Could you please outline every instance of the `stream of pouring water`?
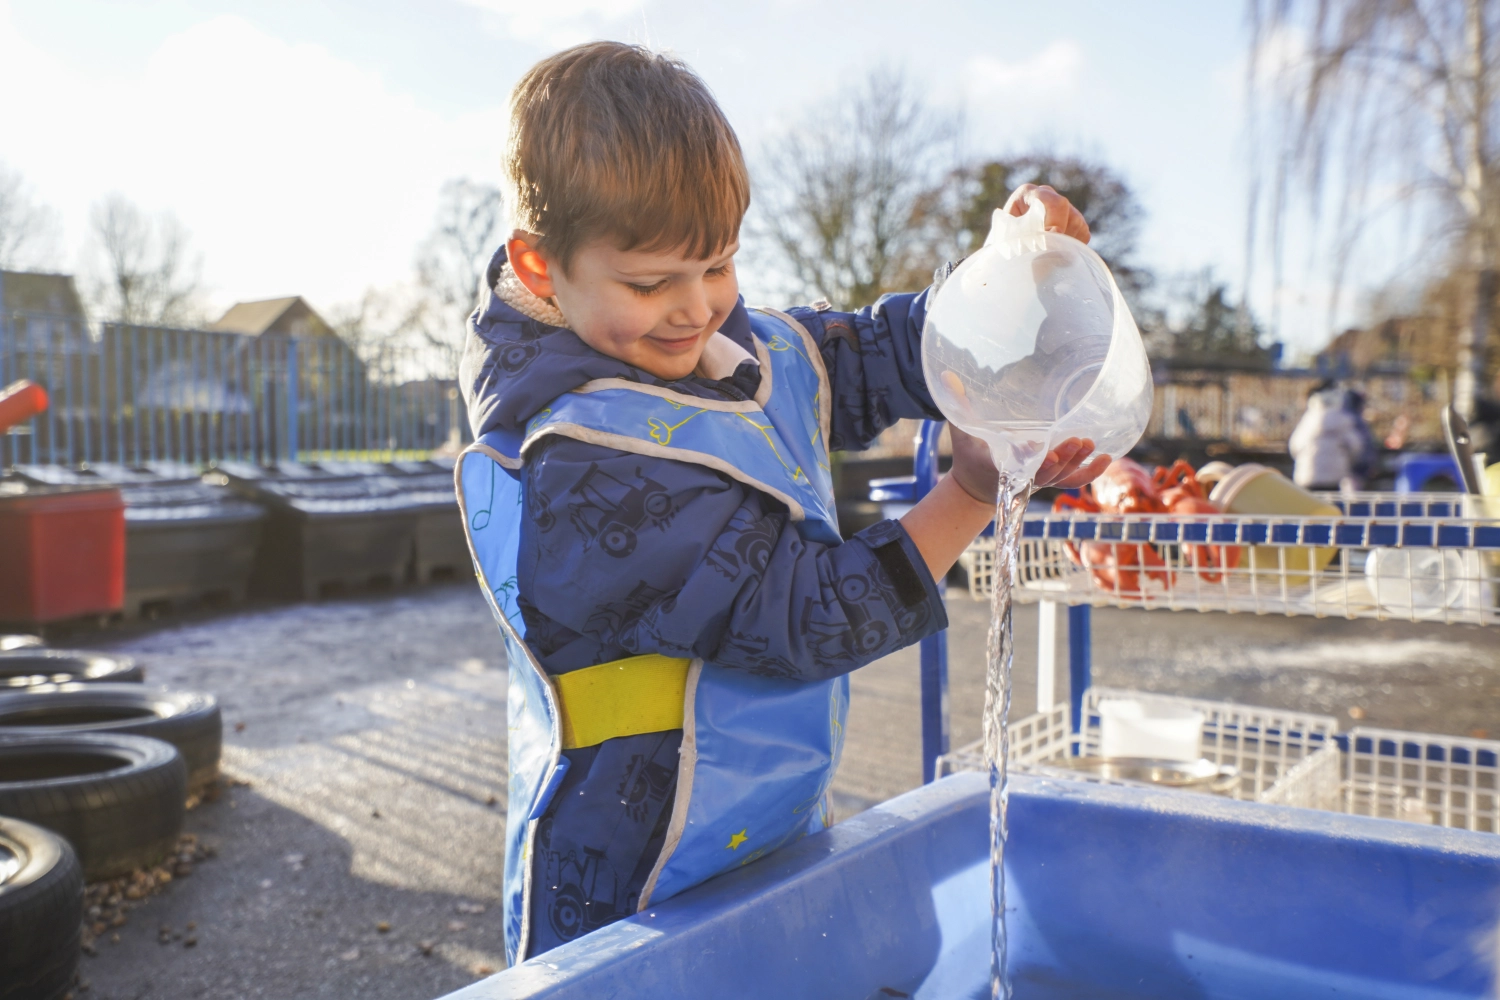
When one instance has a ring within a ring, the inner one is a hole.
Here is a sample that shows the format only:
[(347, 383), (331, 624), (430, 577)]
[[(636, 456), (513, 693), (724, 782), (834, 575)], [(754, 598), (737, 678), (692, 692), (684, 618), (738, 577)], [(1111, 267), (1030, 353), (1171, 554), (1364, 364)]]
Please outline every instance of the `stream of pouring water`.
[(1004, 916), (1005, 912), (1004, 852), (1007, 834), (1009, 728), (1008, 718), (1011, 700), (1011, 677), (1014, 648), (1011, 591), (1019, 546), (1021, 525), (1031, 490), (1030, 480), (1012, 478), (1002, 471), (999, 481), (994, 538), (995, 551), (991, 620), (987, 644), (986, 700), (983, 724), (984, 744), (990, 779), (990, 882), (992, 913), (991, 939), (992, 943), (991, 1000), (1010, 1000), (1012, 993), (1007, 971), (1007, 941)]

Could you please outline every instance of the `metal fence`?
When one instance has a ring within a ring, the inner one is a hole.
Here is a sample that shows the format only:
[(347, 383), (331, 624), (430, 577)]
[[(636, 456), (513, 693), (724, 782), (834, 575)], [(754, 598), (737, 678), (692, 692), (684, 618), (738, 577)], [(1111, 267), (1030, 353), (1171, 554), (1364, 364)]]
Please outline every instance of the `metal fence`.
[(0, 437), (0, 468), (20, 464), (74, 464), (106, 461), (134, 465), (169, 459), (202, 467), (225, 458), (270, 463), (287, 459), (423, 457), (442, 447), (458, 447), (471, 439), (454, 378), (438, 377), (443, 364), (421, 349), (387, 345), (356, 351), (337, 337), (250, 336), (206, 331), (108, 324), (92, 327), (77, 316), (21, 313), (0, 317), (0, 386), (25, 378), (46, 387), (52, 403), (46, 413)]
[[(1223, 440), (1254, 447), (1284, 447), (1306, 408), (1308, 392), (1324, 378), (1320, 373), (1303, 370), (1282, 370), (1263, 372), (1168, 371), (1162, 372), (1155, 388), (1152, 417), (1146, 433), (1150, 437)], [(1366, 396), (1366, 417), (1377, 438), (1384, 438), (1393, 428), (1398, 417), (1405, 417), (1407, 439), (1418, 441), (1442, 441), (1439, 411), (1450, 401), (1445, 382), (1420, 382), (1401, 374), (1368, 374), (1344, 380), (1347, 384), (1361, 388)]]

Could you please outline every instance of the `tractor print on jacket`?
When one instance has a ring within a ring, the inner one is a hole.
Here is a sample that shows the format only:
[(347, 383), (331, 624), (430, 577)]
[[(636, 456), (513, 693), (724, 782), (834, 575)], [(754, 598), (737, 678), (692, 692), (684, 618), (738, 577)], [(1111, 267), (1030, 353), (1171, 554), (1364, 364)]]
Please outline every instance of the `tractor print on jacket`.
[(573, 523), (590, 543), (599, 545), (605, 553), (616, 558), (625, 558), (636, 550), (639, 532), (646, 527), (665, 527), (673, 510), (672, 496), (664, 485), (641, 475), (641, 470), (636, 468), (636, 484), (627, 484), (604, 472), (595, 462), (569, 493), (580, 498), (580, 502), (569, 504), (569, 514)]
[[(638, 747), (633, 751), (624, 740), (612, 740), (598, 746), (571, 751), (581, 772), (613, 777), (606, 787), (591, 787), (582, 775), (566, 777), (538, 826), (536, 841), (535, 890), (531, 911), (537, 940), (562, 943), (635, 912), (648, 869), (664, 838), (677, 781), (676, 767), (681, 731), (633, 737)], [(579, 838), (580, 821), (589, 834)]]

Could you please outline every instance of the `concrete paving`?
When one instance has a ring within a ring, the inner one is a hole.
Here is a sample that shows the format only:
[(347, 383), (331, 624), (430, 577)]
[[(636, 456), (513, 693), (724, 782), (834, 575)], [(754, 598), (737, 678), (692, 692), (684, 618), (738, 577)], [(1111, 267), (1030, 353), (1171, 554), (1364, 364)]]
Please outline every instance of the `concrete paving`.
[[(247, 611), (98, 637), (92, 645), (137, 655), (149, 668), (148, 680), (217, 693), (226, 720), (225, 772), (242, 785), (189, 813), (188, 827), (217, 848), (217, 856), (136, 910), (113, 944), (107, 934), (83, 969), (91, 990), (78, 1000), (171, 1000), (206, 997), (349, 997), (427, 1000), (503, 967), (499, 902), (505, 794), (504, 659), (489, 613), (472, 582), (380, 597)], [(1500, 728), (1500, 636), (1478, 628), (1097, 610), (1094, 636), (1095, 682), (1337, 714), (1351, 725), (1350, 708), (1367, 724), (1459, 734)], [(913, 648), (856, 672), (844, 761), (833, 790), (844, 816), (913, 787), (920, 781), (917, 656)], [(979, 737), (987, 608), (957, 593), (950, 599), (951, 701), (954, 746)], [(1036, 611), (1018, 608), (1015, 712), (1030, 712), (1035, 702)], [(196, 945), (158, 944), (163, 926), (181, 935), (191, 921)]]

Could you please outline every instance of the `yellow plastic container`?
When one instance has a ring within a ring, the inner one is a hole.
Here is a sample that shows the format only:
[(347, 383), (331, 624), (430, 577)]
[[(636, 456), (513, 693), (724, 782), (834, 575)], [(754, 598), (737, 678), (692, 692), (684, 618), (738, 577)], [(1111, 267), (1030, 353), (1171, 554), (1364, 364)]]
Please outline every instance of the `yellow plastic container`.
[(1500, 462), (1488, 466), (1485, 470), (1482, 485), (1484, 495), (1479, 498), (1474, 498), (1478, 509), (1474, 516), (1500, 519)]
[[(1223, 477), (1209, 496), (1227, 513), (1242, 515), (1275, 515), (1337, 517), (1342, 513), (1338, 508), (1319, 499), (1289, 480), (1276, 470), (1252, 462), (1235, 468)], [(1284, 580), (1288, 586), (1305, 585), (1314, 569), (1321, 573), (1336, 556), (1336, 548), (1253, 546), (1249, 548), (1248, 566), (1243, 560), (1240, 567), (1263, 579)]]

